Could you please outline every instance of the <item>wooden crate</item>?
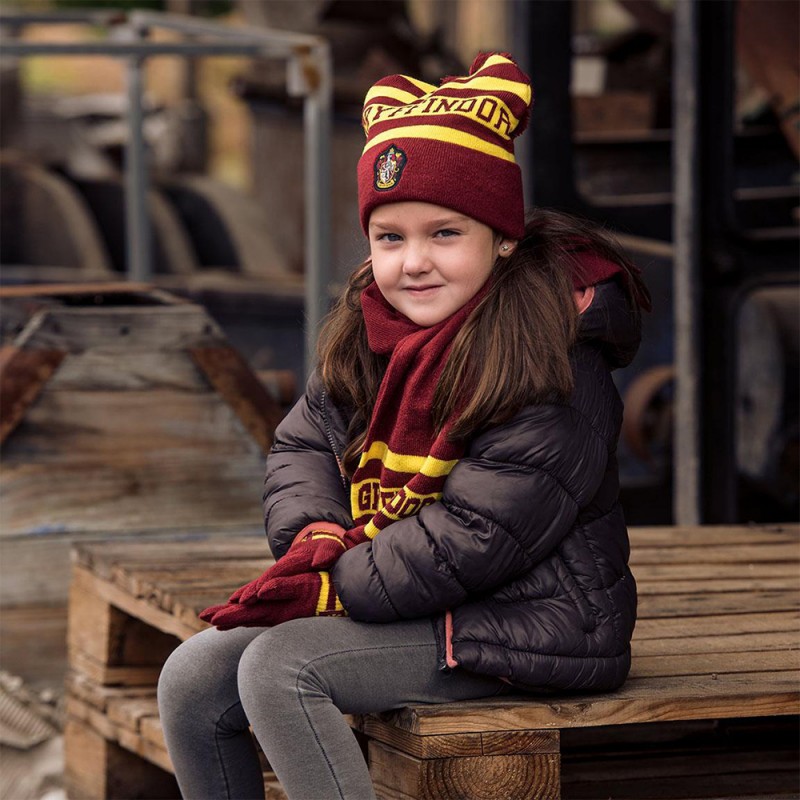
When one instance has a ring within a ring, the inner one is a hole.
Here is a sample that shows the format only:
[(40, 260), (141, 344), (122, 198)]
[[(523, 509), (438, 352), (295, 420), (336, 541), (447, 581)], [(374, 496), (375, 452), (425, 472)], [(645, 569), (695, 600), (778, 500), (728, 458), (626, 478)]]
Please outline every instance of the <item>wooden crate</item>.
[(0, 365), (0, 436), (4, 466), (0, 480), (3, 502), (2, 535), (6, 536), (44, 533), (185, 528), (201, 524), (259, 524), (264, 455), (271, 445), (273, 431), (283, 412), (202, 308), (157, 290), (120, 285), (0, 289), (4, 334)]
[[(382, 714), (351, 718), (351, 725), (368, 739), (370, 769), (378, 796), (387, 800), (473, 798), (477, 800), (617, 797), (626, 798), (798, 797), (799, 756), (796, 737), (800, 699), (800, 526), (632, 529), (632, 561), (641, 597), (631, 677), (619, 691), (604, 695), (522, 695), (453, 704), (421, 705)], [(153, 698), (158, 668), (173, 646), (204, 627), (195, 614), (261, 572), (269, 564), (263, 539), (251, 537), (211, 537), (153, 548), (142, 542), (87, 544), (76, 549), (69, 641), (72, 672), (68, 685), (67, 774), (72, 797), (99, 798), (109, 787), (107, 774), (131, 772), (108, 742), (152, 764), (168, 768)], [(99, 758), (89, 765), (79, 757), (87, 729), (103, 740)], [(138, 797), (159, 797), (142, 784)]]
[[(79, 546), (75, 549), (69, 609), (68, 646), (70, 670), (66, 681), (65, 782), (71, 800), (100, 800), (104, 798), (180, 798), (163, 737), (156, 702), (156, 686), (161, 667), (171, 651), (182, 641), (207, 626), (195, 616), (199, 609), (225, 598), (233, 589), (262, 572), (271, 563), (263, 534), (256, 536), (198, 536), (189, 541), (125, 541)], [(265, 769), (266, 800), (286, 800), (272, 773)]]
[[(71, 543), (89, 538), (186, 536), (198, 531), (260, 530), (264, 458), (283, 410), (201, 306), (144, 285), (104, 284), (0, 288), (0, 444), (2, 451), (0, 485), (0, 636), (12, 635), (36, 609), (57, 637), (54, 621), (65, 623)], [(25, 662), (24, 651), (15, 650), (4, 665), (27, 679), (42, 679), (38, 665)]]

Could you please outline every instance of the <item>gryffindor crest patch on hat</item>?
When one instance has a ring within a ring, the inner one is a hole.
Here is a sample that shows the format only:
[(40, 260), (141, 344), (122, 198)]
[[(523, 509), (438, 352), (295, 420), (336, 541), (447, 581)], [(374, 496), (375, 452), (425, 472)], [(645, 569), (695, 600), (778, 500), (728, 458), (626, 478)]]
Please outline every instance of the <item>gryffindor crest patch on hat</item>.
[(407, 160), (406, 152), (393, 144), (378, 155), (374, 163), (374, 172), (375, 176), (374, 183), (375, 189), (379, 191), (387, 191), (394, 188), (398, 184)]

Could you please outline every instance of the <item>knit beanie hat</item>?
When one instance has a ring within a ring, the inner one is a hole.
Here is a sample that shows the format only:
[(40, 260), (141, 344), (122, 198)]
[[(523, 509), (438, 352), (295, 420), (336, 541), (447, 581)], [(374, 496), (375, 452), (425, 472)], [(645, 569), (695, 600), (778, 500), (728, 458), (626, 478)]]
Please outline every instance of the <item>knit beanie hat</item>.
[(361, 123), (368, 139), (358, 165), (359, 204), (361, 224), (366, 233), (372, 209), (383, 204), (402, 201), (423, 201), (450, 208), (477, 220), (508, 237), (518, 239), (524, 235), (524, 207), (521, 171), (515, 160), (513, 140), (526, 129), (532, 98), (531, 82), (507, 54), (479, 54), (466, 77), (446, 77), (438, 87), (404, 75), (387, 76), (376, 83), (366, 95)]

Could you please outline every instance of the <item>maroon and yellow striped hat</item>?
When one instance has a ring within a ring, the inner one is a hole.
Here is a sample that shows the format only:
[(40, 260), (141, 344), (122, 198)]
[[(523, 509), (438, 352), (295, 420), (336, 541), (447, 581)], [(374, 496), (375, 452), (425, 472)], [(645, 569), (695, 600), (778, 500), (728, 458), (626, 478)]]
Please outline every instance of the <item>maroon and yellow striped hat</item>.
[(524, 206), (521, 173), (515, 159), (513, 141), (527, 126), (532, 98), (530, 80), (507, 54), (480, 54), (472, 64), (468, 77), (445, 78), (439, 87), (400, 74), (379, 80), (366, 95), (361, 121), (368, 140), (358, 164), (359, 204), (362, 227), (366, 233), (371, 210), (382, 204), (410, 200), (425, 201), (453, 209), (482, 222), (512, 239), (524, 235)]

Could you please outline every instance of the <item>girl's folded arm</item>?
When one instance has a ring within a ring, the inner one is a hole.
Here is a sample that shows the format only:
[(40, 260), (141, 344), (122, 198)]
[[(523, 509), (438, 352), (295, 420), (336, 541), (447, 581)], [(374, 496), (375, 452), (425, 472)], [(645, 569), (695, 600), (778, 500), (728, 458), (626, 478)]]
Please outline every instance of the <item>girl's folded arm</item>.
[[(454, 468), (446, 484), (442, 501), (426, 506), (419, 515), (400, 520), (381, 532), (373, 542), (357, 546), (343, 555), (333, 570), (334, 583), (341, 600), (351, 617), (368, 621), (388, 621), (425, 616), (458, 606), (471, 596), (485, 594), (524, 573), (551, 553), (574, 524), (580, 508), (589, 503), (602, 479), (608, 459), (608, 445), (586, 422), (564, 406), (552, 413), (541, 407), (536, 413), (502, 427), (503, 441), (492, 435)], [(557, 448), (548, 446), (549, 441), (561, 443)]]
[(307, 387), (307, 391), (277, 427), (273, 447), (267, 458), (263, 497), (265, 527), (272, 552), (278, 558), (285, 554), (297, 533), (310, 523), (323, 521), (337, 523), (347, 530), (352, 524), (348, 498), (331, 441), (331, 434), (326, 430), (321, 407), (321, 382), (313, 375)]

